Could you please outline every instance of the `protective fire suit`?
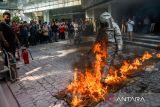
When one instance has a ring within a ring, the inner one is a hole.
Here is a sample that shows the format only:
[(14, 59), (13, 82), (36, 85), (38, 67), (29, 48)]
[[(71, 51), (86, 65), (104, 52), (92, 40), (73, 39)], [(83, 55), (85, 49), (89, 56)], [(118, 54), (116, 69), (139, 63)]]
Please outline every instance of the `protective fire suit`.
[(100, 81), (105, 82), (105, 80), (107, 76), (107, 74), (114, 59), (116, 54), (118, 54), (119, 51), (122, 51), (123, 43), (123, 42), (120, 29), (118, 25), (117, 26), (117, 22), (116, 24), (112, 18), (111, 17), (111, 21), (110, 19), (112, 26), (111, 24), (112, 28), (110, 28), (106, 29), (106, 32), (103, 32), (106, 34), (103, 34), (108, 36), (108, 43), (109, 41), (107, 49), (108, 51), (108, 56), (106, 60), (107, 63), (106, 64), (104, 68), (102, 76), (102, 80)]

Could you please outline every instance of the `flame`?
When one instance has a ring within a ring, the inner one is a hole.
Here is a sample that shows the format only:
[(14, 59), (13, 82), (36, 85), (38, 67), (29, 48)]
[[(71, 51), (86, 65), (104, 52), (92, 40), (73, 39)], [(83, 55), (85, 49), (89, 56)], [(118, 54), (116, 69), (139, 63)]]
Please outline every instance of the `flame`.
[(81, 100), (76, 96), (75, 96), (72, 101), (72, 105), (78, 105), (83, 101)]
[(104, 63), (105, 65), (104, 59), (108, 58), (107, 57), (107, 42), (98, 42), (96, 43), (95, 43), (92, 49), (92, 51), (95, 55), (95, 59), (93, 69), (85, 68), (85, 72), (83, 72), (77, 69), (74, 70), (74, 77), (73, 81), (67, 88), (69, 93), (71, 93), (73, 98), (72, 99), (72, 107), (80, 106), (83, 104), (81, 104), (85, 99), (90, 98), (94, 101), (99, 101), (100, 99), (104, 99), (104, 97), (108, 90), (106, 86), (105, 88), (101, 83), (101, 71), (103, 67), (104, 69)]
[[(121, 84), (125, 81), (127, 80), (127, 75), (133, 74), (137, 69), (138, 71), (138, 69), (143, 63), (144, 62), (147, 60), (150, 60), (148, 59), (152, 58), (152, 54), (150, 54), (150, 53), (146, 51), (141, 58), (136, 58), (132, 61), (134, 62), (126, 61), (128, 60), (123, 61), (123, 63), (119, 70), (115, 70), (113, 71), (111, 67), (111, 70), (108, 72), (111, 72), (111, 71), (115, 73), (111, 75), (110, 73), (107, 75), (105, 82), (110, 85), (117, 85)], [(119, 74), (121, 75), (117, 76), (118, 72)]]
[[(105, 39), (102, 39), (104, 40), (100, 42), (96, 42), (93, 46), (92, 51), (95, 55), (95, 59), (93, 62), (93, 68), (85, 68), (85, 70), (83, 72), (78, 69), (75, 69), (74, 71), (74, 75), (73, 82), (70, 84), (69, 84), (67, 88), (69, 93), (72, 95), (72, 101), (71, 106), (74, 107), (79, 107), (83, 105), (84, 101), (88, 99), (89, 98), (93, 101), (94, 101), (98, 102), (99, 100), (104, 99), (104, 97), (109, 91), (108, 87), (103, 85), (102, 86), (101, 79), (102, 73), (104, 66), (107, 63), (105, 62), (108, 55), (107, 54), (107, 44)], [(135, 58), (133, 61), (133, 62), (125, 60), (124, 62), (123, 60), (122, 66), (118, 69), (111, 67), (109, 71), (105, 81), (108, 85), (117, 86), (124, 83), (127, 79), (127, 75), (131, 73), (134, 73), (145, 61), (150, 59), (151, 57), (152, 59), (152, 54), (148, 53), (150, 52), (145, 52), (142, 56), (141, 58)], [(160, 54), (159, 54), (156, 56), (160, 58)]]
[(160, 58), (160, 53), (159, 53), (155, 56), (158, 58)]
[(142, 57), (141, 59), (142, 61), (143, 62), (151, 58), (152, 58), (152, 54), (148, 54), (150, 53), (146, 51)]
[[(118, 70), (113, 70), (113, 68), (111, 68), (109, 72), (105, 81), (107, 84), (114, 86), (118, 85), (127, 79), (126, 78), (125, 76), (118, 76)], [(112, 72), (112, 73), (111, 74), (111, 72)]]

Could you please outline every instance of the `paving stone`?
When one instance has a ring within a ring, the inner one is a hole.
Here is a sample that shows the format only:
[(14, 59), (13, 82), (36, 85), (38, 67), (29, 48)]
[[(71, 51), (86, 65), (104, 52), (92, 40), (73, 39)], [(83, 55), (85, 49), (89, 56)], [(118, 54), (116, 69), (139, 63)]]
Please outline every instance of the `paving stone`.
[[(73, 76), (72, 73), (67, 71), (71, 71), (72, 66), (71, 62), (70, 62), (73, 57), (73, 56), (65, 58), (57, 57), (57, 55), (58, 55), (56, 51), (63, 50), (67, 51), (63, 46), (62, 44), (54, 45), (45, 45), (47, 44), (43, 45), (32, 47), (30, 49), (34, 58), (34, 60), (30, 60), (30, 64), (28, 65), (24, 65), (23, 63), (19, 62), (20, 66), (19, 74), (20, 74), (21, 79), (19, 83), (23, 84), (22, 85), (22, 86), (18, 84), (12, 86), (12, 87), (13, 92), (18, 96), (16, 97), (21, 100), (18, 101), (20, 102), (22, 107), (47, 107), (51, 106), (56, 107), (60, 106), (61, 107), (65, 106), (67, 107), (67, 103), (66, 105), (65, 102), (59, 101), (55, 98), (51, 96), (53, 96), (53, 92), (55, 94), (66, 86), (71, 76)], [(27, 93), (29, 95), (25, 97), (24, 97)], [(53, 46), (52, 47), (52, 48), (49, 47)], [(35, 56), (39, 55), (38, 56), (38, 57)], [(74, 61), (73, 59), (72, 62)], [(57, 74), (59, 75), (54, 75)], [(28, 100), (31, 99), (33, 100)], [(26, 99), (26, 103), (25, 101)]]
[(39, 101), (35, 101), (37, 102), (35, 103), (37, 107), (48, 107), (49, 106), (49, 102), (45, 100), (37, 100)]
[[(79, 52), (84, 52), (82, 51), (88, 52), (86, 51), (90, 49), (90, 47), (82, 47), (78, 48), (78, 49), (73, 46), (66, 47), (68, 46), (67, 42), (63, 41), (65, 42), (60, 42), (56, 43), (39, 45), (30, 47), (30, 50), (32, 53), (34, 60), (30, 60), (30, 64), (26, 65), (23, 64), (23, 62), (19, 62), (20, 68), (18, 72), (20, 73), (20, 81), (16, 82), (15, 84), (11, 84), (10, 86), (13, 92), (17, 98), (22, 107), (70, 107), (65, 101), (59, 100), (53, 97), (58, 92), (66, 88), (67, 86), (73, 78), (73, 67), (72, 65), (77, 61), (80, 54)], [(142, 91), (143, 92), (159, 92), (160, 88), (160, 83), (159, 85), (160, 77), (160, 63), (157, 63), (156, 66), (150, 66), (144, 70), (148, 73), (146, 73), (145, 72), (143, 76), (134, 79), (123, 88), (119, 91), (116, 93), (124, 92), (128, 93), (130, 92), (134, 93)], [(137, 52), (139, 51), (133, 51), (138, 48), (133, 46), (133, 47), (128, 46), (125, 48), (127, 52), (122, 55), (125, 59), (129, 58), (134, 57), (137, 55), (141, 55), (144, 51)], [(158, 100), (153, 101), (155, 102), (146, 102), (146, 106), (145, 107), (157, 106), (158, 105), (160, 101)], [(103, 102), (99, 104), (95, 107), (111, 107), (110, 103)], [(126, 107), (121, 103), (118, 104), (113, 107)], [(143, 106), (143, 104), (139, 105), (135, 104), (132, 106)], [(127, 107), (131, 107), (128, 103)], [(67, 55), (65, 56), (61, 56), (65, 54)], [(154, 97), (150, 97), (153, 98), (154, 100)]]
[(19, 105), (22, 107), (35, 107), (37, 106), (33, 105), (33, 103), (24, 103)]

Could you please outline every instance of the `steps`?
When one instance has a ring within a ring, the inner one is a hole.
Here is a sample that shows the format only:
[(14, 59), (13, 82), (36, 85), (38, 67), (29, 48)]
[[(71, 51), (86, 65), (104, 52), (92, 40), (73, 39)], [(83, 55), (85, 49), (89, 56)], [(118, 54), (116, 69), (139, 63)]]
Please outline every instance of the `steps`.
[(158, 43), (160, 46), (160, 35), (155, 35), (157, 36), (153, 35), (142, 35), (138, 34), (140, 35), (136, 34), (133, 36), (133, 41), (129, 41), (127, 37), (125, 36), (123, 36), (123, 38), (124, 44), (128, 44), (144, 47), (154, 49), (158, 46)]

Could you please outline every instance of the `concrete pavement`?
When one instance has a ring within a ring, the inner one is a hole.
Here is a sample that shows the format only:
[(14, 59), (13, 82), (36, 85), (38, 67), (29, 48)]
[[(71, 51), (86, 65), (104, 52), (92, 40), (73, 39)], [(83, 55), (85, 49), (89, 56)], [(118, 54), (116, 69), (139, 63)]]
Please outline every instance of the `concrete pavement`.
[[(13, 84), (9, 84), (21, 107), (69, 107), (69, 105), (64, 101), (56, 99), (54, 96), (56, 93), (66, 88), (67, 85), (69, 84), (73, 77), (73, 66), (76, 61), (79, 60), (79, 56), (83, 53), (87, 53), (91, 46), (91, 44), (87, 45), (79, 46), (70, 45), (67, 41), (62, 41), (55, 43), (43, 44), (35, 46), (29, 48), (33, 56), (34, 60), (30, 60), (30, 64), (26, 65), (24, 65), (22, 61), (18, 64), (20, 67), (19, 71), (18, 71), (20, 76), (20, 80)], [(124, 50), (125, 52), (123, 56), (127, 58), (138, 56), (142, 55), (144, 51), (148, 50), (152, 52), (152, 50), (134, 46), (130, 45), (132, 46), (125, 46)], [(105, 106), (97, 105), (97, 107), (109, 107), (111, 106), (105, 103)], [(158, 74), (160, 74), (159, 71)]]
[(73, 77), (73, 65), (76, 60), (78, 60), (78, 57), (81, 53), (90, 49), (91, 48), (87, 46), (79, 47), (77, 49), (77, 46), (71, 45), (66, 41), (60, 41), (62, 42), (54, 43), (44, 44), (36, 46), (30, 47), (30, 50), (33, 56), (34, 60), (30, 60), (30, 64), (26, 65), (23, 64), (23, 62), (19, 62), (20, 69), (18, 71), (20, 76), (20, 80), (13, 84), (9, 84), (21, 106), (22, 107), (68, 107), (68, 105), (63, 101), (58, 100), (54, 97), (53, 97), (57, 92), (62, 90), (66, 88), (66, 87), (72, 79)]

